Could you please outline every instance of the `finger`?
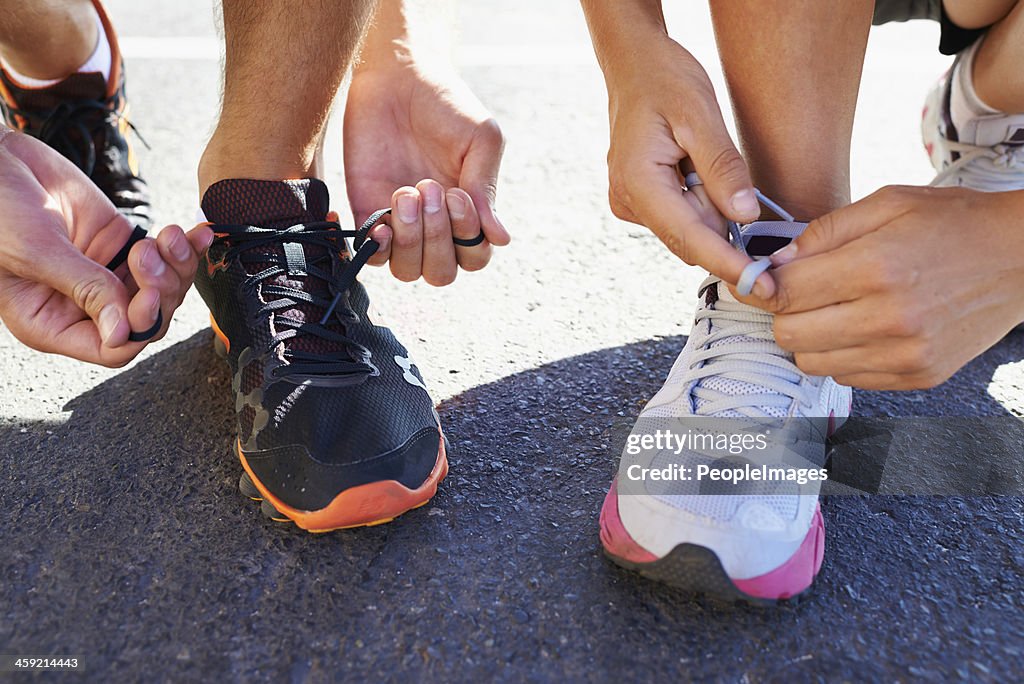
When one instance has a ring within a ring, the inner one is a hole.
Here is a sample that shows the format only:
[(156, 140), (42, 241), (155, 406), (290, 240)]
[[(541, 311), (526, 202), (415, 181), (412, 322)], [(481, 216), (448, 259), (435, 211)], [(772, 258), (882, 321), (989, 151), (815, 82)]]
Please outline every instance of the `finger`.
[(165, 296), (177, 293), (180, 283), (177, 273), (173, 270), (165, 259), (157, 240), (150, 238), (146, 238), (135, 245), (129, 254), (128, 263), (130, 272), (139, 289), (146, 288), (154, 288), (161, 291)]
[(864, 262), (858, 249), (842, 249), (835, 252), (802, 259), (771, 271), (775, 284), (775, 293), (766, 298), (753, 295), (744, 297), (737, 294), (734, 288), (730, 288), (737, 300), (777, 314), (809, 311), (858, 299), (866, 293), (863, 274)]
[(802, 258), (825, 253), (836, 249), (888, 223), (905, 211), (905, 205), (900, 198), (904, 190), (897, 188), (883, 188), (864, 199), (829, 213), (811, 222), (802, 234), (788, 245), (771, 256), (772, 262), (777, 266), (791, 262), (798, 256)]
[(878, 327), (878, 316), (873, 304), (864, 299), (853, 301), (798, 313), (775, 315), (773, 326), (776, 341), (782, 348), (793, 353), (823, 352), (859, 346), (878, 339), (881, 333)]
[(747, 165), (733, 143), (720, 112), (715, 104), (715, 111), (706, 116), (696, 117), (698, 125), (677, 130), (673, 127), (673, 134), (680, 147), (688, 153), (698, 174), (704, 183), (711, 200), (723, 215), (735, 221), (744, 223), (756, 220), (761, 213)]
[(728, 236), (727, 220), (717, 209), (707, 193), (705, 188), (703, 184), (690, 187), (684, 195), (691, 203), (697, 211), (702, 222), (707, 225), (724, 238)]
[[(126, 343), (130, 332), (127, 314), (129, 295), (126, 287), (117, 276), (103, 266), (88, 258), (65, 238), (53, 243), (44, 258), (34, 260), (35, 270), (31, 277), (65, 295), (91, 319), (99, 339), (108, 347), (118, 347)], [(79, 325), (76, 330), (76, 336), (81, 337), (83, 326)]]
[(498, 178), (504, 146), (504, 138), (498, 125), (492, 118), (480, 125), (475, 133), (464, 159), (459, 181), (459, 187), (463, 188), (473, 200), (480, 218), (481, 224), (488, 241), (495, 246), (504, 246), (510, 243), (510, 235), (498, 217), (495, 208)]
[(421, 200), (419, 192), (415, 188), (406, 186), (396, 190), (392, 198), (392, 242), (390, 260), (390, 267), (394, 277), (406, 282), (412, 282), (420, 277), (422, 270), (422, 237)]
[[(478, 213), (472, 200), (466, 192), (458, 188), (453, 188), (446, 193), (446, 201), (452, 227), (452, 237), (463, 240), (474, 240), (479, 236), (482, 230)], [(455, 253), (459, 266), (466, 271), (474, 271), (479, 270), (486, 266), (491, 257), (492, 248), (486, 237), (482, 242), (474, 246), (464, 246), (455, 244)]]
[(426, 179), (416, 185), (422, 199), (423, 242), (422, 263), (422, 273), (425, 281), (434, 286), (444, 286), (450, 284), (455, 280), (458, 268), (454, 245), (452, 241), (453, 233), (445, 199), (444, 188), (434, 180)]
[[(151, 329), (157, 321), (162, 306), (166, 309), (173, 309), (162, 302), (166, 295), (156, 288), (144, 287), (132, 298), (128, 308), (128, 319), (134, 332), (140, 333)], [(164, 317), (163, 324), (159, 332), (150, 339), (136, 344), (144, 345), (149, 342), (162, 338), (169, 326), (171, 310)]]
[(192, 248), (198, 256), (202, 256), (210, 246), (214, 239), (214, 234), (209, 224), (199, 224), (185, 234)]
[(926, 388), (928, 384), (921, 381), (917, 376), (878, 372), (865, 372), (839, 376), (834, 378), (838, 383), (859, 389), (868, 390), (900, 391)]
[(178, 291), (182, 297), (185, 291), (190, 286), (195, 274), (198, 263), (198, 254), (188, 239), (181, 227), (176, 225), (169, 225), (162, 229), (156, 239), (160, 255), (165, 263), (168, 264), (178, 279)]
[[(634, 173), (630, 175), (630, 195), (635, 212), (641, 223), (653, 231), (671, 251), (688, 264), (699, 265), (729, 283), (737, 283), (740, 275), (751, 259), (737, 250), (712, 228), (705, 224), (693, 204), (695, 200), (683, 196), (674, 169), (667, 166), (659, 165), (645, 173)], [(765, 273), (757, 283), (764, 283)], [(766, 292), (762, 289), (763, 294), (770, 297), (770, 291)]]
[(377, 242), (379, 246), (375, 253), (368, 259), (367, 263), (376, 266), (381, 266), (387, 263), (390, 257), (392, 240), (392, 232), (391, 227), (387, 224), (382, 222), (369, 231), (368, 238)]

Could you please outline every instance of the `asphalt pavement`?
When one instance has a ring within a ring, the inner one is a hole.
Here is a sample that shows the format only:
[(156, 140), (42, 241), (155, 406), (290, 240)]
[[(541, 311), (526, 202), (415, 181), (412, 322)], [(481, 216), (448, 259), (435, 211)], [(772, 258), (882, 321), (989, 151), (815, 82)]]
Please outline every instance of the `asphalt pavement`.
[[(661, 382), (686, 338), (702, 273), (673, 259), (646, 230), (614, 220), (606, 206), (604, 91), (576, 2), (461, 3), (456, 58), (466, 79), (499, 119), (509, 140), (498, 207), (515, 240), (484, 270), (443, 289), (397, 283), (383, 270), (366, 274), (367, 288), (412, 353), (435, 397), (452, 446), (451, 473), (432, 503), (384, 526), (315, 536), (269, 521), (235, 488), (241, 468), (230, 452), (234, 425), (228, 370), (214, 354), (204, 306), (191, 292), (168, 336), (123, 370), (104, 370), (30, 352), (0, 328), (0, 511), (0, 654), (79, 655), (85, 681), (146, 681), (529, 680), (912, 681), (1007, 681), (1019, 678), (1024, 650), (1024, 501), (1021, 497), (833, 496), (825, 499), (826, 560), (812, 596), (799, 606), (769, 610), (724, 606), (649, 583), (609, 563), (600, 552), (596, 518), (630, 423)], [(134, 119), (152, 148), (141, 155), (160, 223), (191, 223), (196, 208), (195, 167), (217, 110), (219, 70), (213, 12), (207, 0), (133, 2), (109, 2), (125, 46)], [(922, 97), (949, 62), (936, 53), (937, 28), (925, 23), (881, 28), (872, 35), (854, 143), (854, 190), (859, 197), (886, 183), (926, 183), (932, 175), (916, 131)], [(854, 412), (865, 417), (963, 417), (967, 428), (928, 432), (943, 421), (917, 422), (911, 443), (923, 462), (952, 465), (987, 458), (986, 439), (998, 440), (1006, 420), (1024, 414), (1024, 333), (1013, 333), (940, 387), (928, 392), (856, 394)], [(669, 23), (721, 84), (706, 9), (675, 2)], [(335, 207), (344, 199), (336, 119), (328, 153)]]

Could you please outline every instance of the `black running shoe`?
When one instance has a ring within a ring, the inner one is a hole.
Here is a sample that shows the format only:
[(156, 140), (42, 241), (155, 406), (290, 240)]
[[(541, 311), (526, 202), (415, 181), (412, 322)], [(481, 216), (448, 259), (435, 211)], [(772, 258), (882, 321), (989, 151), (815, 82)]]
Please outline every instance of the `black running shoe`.
[(109, 81), (100, 73), (75, 73), (53, 86), (37, 89), (20, 88), (4, 70), (0, 68), (0, 108), (8, 125), (43, 141), (78, 166), (133, 224), (148, 229), (151, 224), (150, 198), (147, 185), (140, 175), (137, 158), (127, 138), (128, 131), (135, 129), (129, 119), (123, 65), (115, 33), (99, 2), (93, 1), (101, 17), (111, 49), (112, 67)]
[[(196, 287), (210, 308), (216, 343), (231, 365), (239, 433), (237, 450), (244, 469), (240, 489), (263, 504), (263, 512), (276, 519), (289, 520), (312, 532), (383, 523), (430, 500), (447, 471), (444, 439), (432, 401), (407, 351), (375, 315), (356, 275), (377, 246), (365, 236), (385, 212), (378, 212), (359, 231), (342, 230), (337, 222), (327, 221), (329, 200), (326, 185), (315, 179), (288, 181), (225, 180), (212, 185), (203, 196), (202, 209), (216, 236), (196, 277)], [(353, 238), (358, 251), (352, 256), (345, 238)]]

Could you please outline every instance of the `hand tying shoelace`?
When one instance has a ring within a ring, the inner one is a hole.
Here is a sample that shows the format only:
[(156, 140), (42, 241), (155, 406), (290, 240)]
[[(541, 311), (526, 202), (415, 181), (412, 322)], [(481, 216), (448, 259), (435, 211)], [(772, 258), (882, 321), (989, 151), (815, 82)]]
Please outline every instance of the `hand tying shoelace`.
[[(743, 297), (750, 294), (756, 280), (760, 275), (771, 267), (771, 261), (766, 257), (756, 257), (753, 262), (744, 269), (736, 286), (737, 290)], [(793, 216), (755, 187), (754, 194), (758, 200), (777, 214), (782, 219), (789, 222), (796, 221)], [(733, 243), (739, 250), (746, 252), (740, 230), (740, 224), (733, 221), (727, 221)], [(687, 189), (704, 184), (694, 171), (686, 175), (684, 180)]]

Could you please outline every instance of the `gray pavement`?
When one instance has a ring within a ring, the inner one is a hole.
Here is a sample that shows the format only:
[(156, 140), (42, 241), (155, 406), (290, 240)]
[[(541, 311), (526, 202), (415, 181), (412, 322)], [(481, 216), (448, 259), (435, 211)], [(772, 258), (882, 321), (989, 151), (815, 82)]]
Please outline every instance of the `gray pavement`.
[[(686, 679), (755, 682), (781, 680), (1010, 680), (1019, 677), (1024, 650), (1022, 498), (830, 497), (823, 505), (828, 533), (826, 560), (813, 597), (800, 606), (768, 611), (726, 607), (680, 594), (623, 572), (602, 558), (597, 537), (597, 511), (617, 462), (621, 436), (667, 372), (687, 333), (700, 273), (672, 259), (645, 230), (614, 220), (606, 208), (604, 157), (607, 141), (603, 90), (575, 2), (461, 3), (458, 59), (470, 84), (500, 119), (509, 140), (499, 207), (515, 238), (484, 273), (464, 274), (446, 290), (394, 282), (383, 270), (367, 274), (367, 287), (417, 361), (433, 392), (453, 448), (451, 474), (431, 504), (383, 527), (313, 536), (269, 522), (235, 489), (240, 467), (230, 452), (233, 429), (228, 372), (212, 351), (204, 306), (192, 292), (168, 336), (127, 368), (110, 372), (32, 353), (0, 328), (0, 509), (0, 653), (79, 654), (89, 681), (210, 680), (329, 681), (343, 679), (521, 680)], [(194, 170), (217, 105), (218, 71), (212, 14), (207, 0), (136, 2), (109, 2), (125, 43), (135, 120), (154, 149), (142, 157), (161, 222), (190, 223), (196, 208)], [(854, 149), (854, 194), (862, 195), (885, 183), (926, 183), (931, 175), (916, 132), (921, 100), (947, 62), (934, 52), (934, 26), (883, 27), (872, 37)], [(1024, 410), (1024, 336), (1016, 332), (936, 390), (903, 394), (860, 393), (854, 411), (864, 416), (1020, 416)], [(676, 3), (669, 20), (720, 83), (705, 9)], [(921, 431), (920, 454), (941, 463), (986, 457)], [(336, 130), (329, 149), (336, 207), (344, 200)]]

